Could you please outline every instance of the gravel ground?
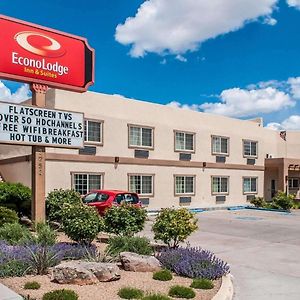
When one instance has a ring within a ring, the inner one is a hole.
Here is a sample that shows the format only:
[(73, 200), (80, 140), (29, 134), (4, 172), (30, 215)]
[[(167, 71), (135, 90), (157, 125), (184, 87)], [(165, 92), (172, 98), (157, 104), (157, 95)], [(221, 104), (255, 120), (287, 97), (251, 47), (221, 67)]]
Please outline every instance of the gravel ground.
[[(74, 285), (66, 285), (54, 283), (50, 281), (50, 276), (31, 276), (17, 277), (1, 279), (0, 282), (7, 286), (16, 292), (25, 296), (30, 295), (31, 299), (41, 300), (44, 293), (57, 289), (71, 289), (77, 292), (80, 300), (118, 300), (120, 299), (117, 294), (120, 288), (129, 286), (139, 288), (147, 292), (158, 292), (167, 294), (170, 286), (177, 284), (189, 286), (192, 281), (191, 279), (174, 276), (172, 280), (165, 282), (154, 280), (152, 278), (152, 273), (130, 272), (121, 270), (121, 279), (117, 281), (104, 283), (99, 283), (95, 285), (82, 286)], [(210, 290), (195, 290), (197, 295), (195, 300), (210, 300), (216, 293), (219, 289), (221, 284), (221, 280), (216, 280), (214, 289)], [(41, 284), (40, 290), (24, 290), (23, 287), (25, 282), (34, 280)]]

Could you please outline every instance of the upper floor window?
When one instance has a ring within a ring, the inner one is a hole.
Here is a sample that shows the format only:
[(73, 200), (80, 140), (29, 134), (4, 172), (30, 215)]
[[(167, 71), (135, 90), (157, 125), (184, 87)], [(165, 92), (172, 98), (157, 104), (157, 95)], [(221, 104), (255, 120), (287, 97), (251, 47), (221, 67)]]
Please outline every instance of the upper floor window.
[(131, 174), (133, 175), (129, 175), (129, 188), (130, 192), (132, 192), (136, 193), (140, 195), (153, 195), (153, 175), (149, 175)]
[(72, 179), (73, 184), (73, 188), (74, 190), (82, 195), (84, 195), (88, 193), (93, 190), (99, 190), (102, 188), (102, 184), (103, 174), (97, 174), (91, 173), (93, 174), (85, 173), (73, 173), (73, 181)]
[(87, 142), (98, 143), (102, 143), (102, 130), (103, 122), (99, 121), (85, 120), (84, 123), (84, 141)]
[(195, 176), (183, 175), (176, 175), (175, 178), (175, 195), (182, 195), (186, 194), (188, 195), (195, 194), (194, 187), (195, 180)]
[(258, 145), (257, 141), (244, 140), (243, 142), (243, 146), (244, 156), (257, 157), (257, 143)]
[(227, 137), (216, 136), (212, 136), (212, 153), (215, 154), (220, 155), (218, 154), (224, 155), (228, 155), (229, 153), (228, 149), (229, 147), (229, 138)]
[(185, 132), (175, 131), (175, 151), (186, 151), (193, 152), (194, 150), (194, 140), (195, 134), (193, 133), (189, 133)]
[(244, 177), (243, 180), (243, 192), (246, 193), (257, 193), (257, 177)]
[(129, 125), (129, 146), (132, 147), (151, 148), (153, 148), (153, 128), (133, 125)]
[(215, 176), (213, 176), (212, 179), (212, 194), (228, 194), (229, 192), (229, 177)]

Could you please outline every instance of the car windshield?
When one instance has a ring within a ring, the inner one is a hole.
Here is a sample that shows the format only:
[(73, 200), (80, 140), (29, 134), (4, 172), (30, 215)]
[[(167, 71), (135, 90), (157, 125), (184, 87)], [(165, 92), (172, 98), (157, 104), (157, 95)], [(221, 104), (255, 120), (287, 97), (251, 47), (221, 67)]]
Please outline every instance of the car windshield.
[(119, 194), (116, 196), (115, 201), (119, 204), (124, 203), (122, 202), (126, 203), (137, 204), (139, 201), (138, 197), (134, 194), (129, 193), (125, 193), (123, 194)]
[(104, 193), (91, 193), (89, 194), (83, 198), (83, 202), (85, 203), (100, 202), (105, 202), (109, 197), (109, 195)]

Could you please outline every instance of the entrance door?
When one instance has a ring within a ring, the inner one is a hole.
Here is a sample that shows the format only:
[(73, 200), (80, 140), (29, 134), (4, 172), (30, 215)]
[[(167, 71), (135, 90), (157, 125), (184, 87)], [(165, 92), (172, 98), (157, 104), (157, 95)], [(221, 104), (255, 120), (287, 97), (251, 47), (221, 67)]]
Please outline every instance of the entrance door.
[(271, 198), (273, 198), (276, 194), (276, 180), (272, 179), (271, 182)]

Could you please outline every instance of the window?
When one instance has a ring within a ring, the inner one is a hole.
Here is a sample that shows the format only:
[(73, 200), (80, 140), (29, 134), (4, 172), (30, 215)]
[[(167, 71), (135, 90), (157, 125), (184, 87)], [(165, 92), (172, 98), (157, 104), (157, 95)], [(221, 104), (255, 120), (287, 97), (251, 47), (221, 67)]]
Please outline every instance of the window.
[(195, 134), (191, 133), (181, 132), (175, 131), (175, 151), (194, 151), (194, 138)]
[(140, 147), (153, 148), (153, 129), (148, 127), (142, 127), (130, 125), (129, 128), (129, 146), (132, 147)]
[(114, 201), (119, 204), (124, 203), (136, 204), (140, 201), (139, 200), (137, 196), (133, 194), (126, 193), (124, 194), (120, 194), (116, 195), (115, 199)]
[(220, 177), (214, 176), (216, 177), (212, 177), (212, 193), (215, 194), (228, 194), (229, 190), (228, 185), (229, 187), (229, 177)]
[(297, 178), (289, 178), (288, 180), (288, 184), (290, 189), (298, 189), (299, 185), (299, 179)]
[(73, 189), (82, 195), (84, 195), (88, 193), (93, 190), (98, 190), (102, 188), (102, 181), (103, 175), (101, 174), (90, 174), (78, 173), (74, 173), (73, 176)]
[(176, 175), (175, 178), (175, 195), (188, 194), (194, 194), (194, 184), (195, 176), (180, 176)]
[(214, 136), (212, 138), (212, 153), (215, 154), (222, 154), (227, 155), (229, 154), (228, 150), (229, 142), (229, 138), (226, 137)]
[(84, 141), (87, 142), (98, 143), (102, 143), (102, 128), (103, 122), (87, 120), (85, 120), (84, 123)]
[(153, 193), (153, 175), (129, 175), (129, 190), (140, 195), (152, 195)]
[(257, 177), (244, 177), (243, 180), (243, 192), (246, 193), (257, 193)]
[(243, 142), (244, 150), (244, 156), (257, 157), (257, 142), (255, 141), (244, 140)]

